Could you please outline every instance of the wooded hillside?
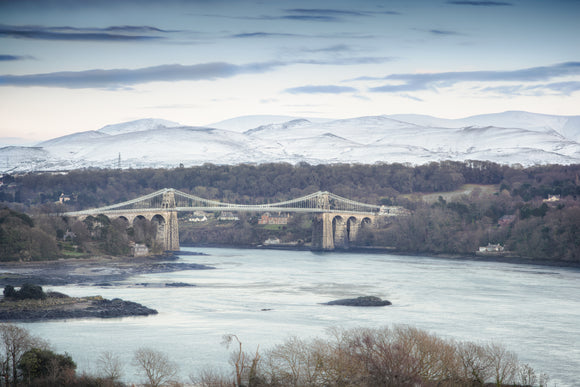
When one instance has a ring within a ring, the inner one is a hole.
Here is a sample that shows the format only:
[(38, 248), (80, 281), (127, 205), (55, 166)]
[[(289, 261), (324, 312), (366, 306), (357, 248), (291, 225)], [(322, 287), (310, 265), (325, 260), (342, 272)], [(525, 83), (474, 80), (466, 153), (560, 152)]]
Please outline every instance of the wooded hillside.
[[(65, 174), (33, 173), (15, 176), (3, 175), (0, 198), (4, 206), (34, 215), (61, 210), (78, 210), (117, 203), (168, 187), (175, 188), (205, 198), (244, 204), (282, 201), (323, 190), (366, 203), (404, 206), (412, 211), (412, 216), (397, 219), (376, 230), (366, 230), (359, 243), (364, 246), (388, 246), (404, 252), (473, 254), (481, 246), (497, 242), (516, 255), (534, 258), (567, 261), (580, 261), (580, 165), (518, 168), (487, 162), (473, 161), (432, 163), (416, 167), (400, 164), (348, 165), (269, 164), (228, 166), (208, 164), (193, 168), (126, 170), (76, 170)], [(2, 248), (15, 252), (14, 241), (21, 245), (27, 240), (44, 238), (14, 237), (14, 225), (30, 235), (39, 231), (54, 238), (62, 238), (69, 229), (85, 239), (86, 251), (106, 251), (112, 254), (126, 254), (128, 240), (145, 243), (155, 248), (150, 224), (134, 225), (125, 236), (122, 225), (104, 220), (74, 225), (60, 219), (44, 220), (35, 216), (36, 223), (33, 228), (24, 217), (4, 209), (0, 224)], [(254, 216), (241, 216), (236, 227), (182, 233), (183, 242), (259, 245), (269, 235), (284, 239), (308, 241), (307, 220), (297, 217), (286, 226), (271, 230), (258, 227)], [(468, 193), (451, 195), (447, 192), (460, 190), (466, 184), (476, 185)], [(441, 196), (438, 200), (421, 201), (422, 193), (429, 193), (431, 198)]]

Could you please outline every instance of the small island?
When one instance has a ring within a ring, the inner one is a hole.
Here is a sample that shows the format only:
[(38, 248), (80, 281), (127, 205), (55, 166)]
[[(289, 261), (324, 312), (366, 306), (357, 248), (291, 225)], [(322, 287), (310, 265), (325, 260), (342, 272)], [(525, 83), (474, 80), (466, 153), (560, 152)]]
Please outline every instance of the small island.
[(391, 305), (392, 303), (387, 300), (382, 300), (381, 298), (374, 296), (362, 296), (357, 298), (334, 300), (323, 304), (326, 305), (340, 305), (345, 306), (368, 307), (375, 307)]
[(91, 318), (111, 318), (156, 315), (157, 311), (135, 302), (127, 301), (116, 298), (111, 300), (105, 299), (100, 296), (80, 297), (73, 297), (57, 292), (44, 292), (40, 285), (24, 284), (17, 290), (9, 285), (4, 288), (4, 297), (0, 302), (0, 321), (34, 321), (54, 319)]

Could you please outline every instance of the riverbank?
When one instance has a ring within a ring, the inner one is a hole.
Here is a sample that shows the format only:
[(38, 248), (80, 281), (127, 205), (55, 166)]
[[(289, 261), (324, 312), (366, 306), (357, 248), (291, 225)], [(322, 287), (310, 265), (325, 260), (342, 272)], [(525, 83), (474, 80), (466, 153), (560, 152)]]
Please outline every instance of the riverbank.
[(105, 285), (124, 280), (132, 276), (141, 274), (171, 272), (189, 270), (210, 270), (215, 268), (207, 265), (194, 263), (175, 262), (178, 258), (172, 254), (160, 256), (138, 257), (121, 257), (99, 256), (83, 259), (61, 259), (53, 261), (29, 262), (9, 262), (0, 264), (0, 286), (3, 287), (7, 285), (20, 286), (25, 283), (30, 283), (40, 285), (59, 286), (71, 284), (94, 285)]
[(359, 246), (346, 249), (338, 249), (329, 251), (321, 250), (313, 250), (308, 246), (304, 245), (300, 246), (278, 245), (239, 246), (212, 244), (205, 244), (203, 245), (182, 245), (182, 247), (188, 247), (192, 248), (199, 247), (229, 248), (244, 249), (276, 250), (289, 251), (309, 251), (322, 254), (329, 253), (347, 254), (352, 253), (375, 254), (388, 254), (400, 256), (426, 257), (459, 260), (502, 263), (559, 267), (580, 268), (580, 262), (562, 261), (536, 259), (527, 257), (523, 257), (509, 252), (496, 254), (492, 253), (488, 254), (481, 254), (477, 253), (469, 254), (438, 253), (430, 252), (411, 252), (398, 250), (392, 247), (365, 247)]

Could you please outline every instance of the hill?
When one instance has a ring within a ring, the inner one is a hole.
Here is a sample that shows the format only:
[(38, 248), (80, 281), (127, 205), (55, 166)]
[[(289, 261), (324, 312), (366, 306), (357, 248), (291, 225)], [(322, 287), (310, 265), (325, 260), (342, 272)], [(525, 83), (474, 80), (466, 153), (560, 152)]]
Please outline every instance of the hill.
[(83, 168), (166, 168), (201, 165), (205, 163), (224, 164), (287, 162), (293, 164), (304, 162), (312, 164), (398, 162), (418, 165), (447, 160), (454, 161), (479, 160), (511, 165), (520, 164), (524, 166), (554, 164), (575, 164), (580, 162), (580, 116), (553, 116), (522, 112), (504, 112), (453, 120), (419, 115), (385, 115), (333, 120), (278, 116), (245, 116), (216, 123), (211, 127), (186, 126), (166, 120), (148, 119), (109, 125), (97, 131), (81, 132), (45, 141), (34, 147), (0, 147), (1, 170), (5, 172), (51, 170), (67, 170)]

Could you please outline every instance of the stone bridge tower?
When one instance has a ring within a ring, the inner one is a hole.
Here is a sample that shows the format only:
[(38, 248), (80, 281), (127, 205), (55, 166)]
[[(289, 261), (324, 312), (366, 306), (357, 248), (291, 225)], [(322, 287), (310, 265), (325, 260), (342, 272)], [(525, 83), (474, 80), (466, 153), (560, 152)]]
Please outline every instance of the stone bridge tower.
[(165, 223), (163, 225), (159, 225), (158, 232), (158, 238), (163, 244), (165, 250), (174, 251), (179, 251), (180, 247), (179, 242), (179, 234), (177, 213), (174, 193), (173, 190), (168, 190), (163, 194), (162, 205), (163, 210), (160, 215), (165, 219)]
[(317, 214), (313, 220), (312, 243), (313, 248), (319, 250), (333, 250), (337, 248), (343, 249), (348, 248), (350, 244), (356, 242), (360, 229), (366, 225), (371, 225), (375, 223), (376, 215), (355, 215), (346, 213), (330, 212), (331, 208), (329, 193), (325, 192), (318, 198), (317, 207), (321, 212)]

